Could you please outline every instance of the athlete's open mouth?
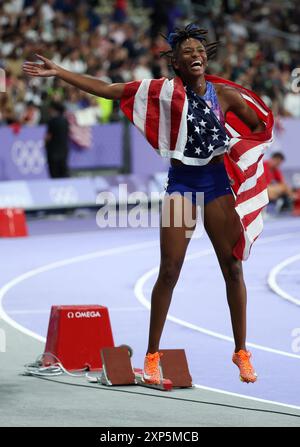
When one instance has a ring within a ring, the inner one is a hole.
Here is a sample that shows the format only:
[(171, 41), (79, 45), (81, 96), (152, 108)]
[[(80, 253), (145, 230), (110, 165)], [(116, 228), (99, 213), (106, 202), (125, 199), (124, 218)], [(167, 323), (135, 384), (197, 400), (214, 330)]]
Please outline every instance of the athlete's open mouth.
[(195, 61), (191, 64), (191, 68), (198, 68), (203, 66), (203, 65), (202, 61), (198, 60), (196, 61)]

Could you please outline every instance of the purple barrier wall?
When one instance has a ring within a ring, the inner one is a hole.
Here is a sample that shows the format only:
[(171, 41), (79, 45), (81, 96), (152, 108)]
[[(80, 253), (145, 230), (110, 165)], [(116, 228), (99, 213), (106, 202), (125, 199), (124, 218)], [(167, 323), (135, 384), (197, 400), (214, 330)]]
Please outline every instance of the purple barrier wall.
[[(274, 143), (266, 155), (267, 158), (274, 151), (280, 150), (285, 154), (286, 160), (283, 166), (286, 169), (293, 168), (293, 170), (300, 170), (300, 119), (286, 118), (281, 120), (283, 128), (282, 132), (275, 132)], [(158, 156), (145, 139), (143, 135), (135, 128), (131, 125), (132, 158), (132, 172), (135, 173), (152, 174), (159, 171), (165, 171), (168, 169), (169, 161)]]
[[(48, 178), (48, 174), (45, 156), (44, 142), (45, 126), (22, 127), (19, 133), (14, 133), (7, 125), (0, 128), (0, 180), (19, 180), (42, 179)], [(122, 143), (122, 133), (123, 131), (121, 123), (114, 123), (105, 125), (93, 126), (91, 138), (92, 143), (90, 147), (86, 149), (80, 148), (71, 142), (69, 164), (71, 168), (82, 168), (111, 167), (120, 168), (122, 165), (123, 154)]]
[(111, 124), (107, 124), (95, 126), (92, 127), (92, 142), (91, 147), (87, 149), (83, 149), (72, 143), (69, 162), (71, 168), (82, 168), (105, 167), (121, 168), (123, 161), (123, 150), (122, 146), (123, 132), (123, 126), (119, 123), (113, 123)]
[(96, 202), (96, 198), (95, 189), (91, 178), (74, 178), (70, 179), (48, 179), (24, 181), (20, 180), (16, 181), (8, 181), (0, 182), (0, 207), (21, 207), (27, 210), (47, 209), (51, 208), (70, 207), (93, 206)]
[(300, 169), (300, 120), (295, 118), (285, 118), (281, 120), (281, 122), (283, 128), (280, 132), (276, 131), (274, 137), (274, 142), (268, 153), (270, 154), (275, 151), (280, 151), (284, 153), (286, 159), (283, 165), (284, 169)]
[(150, 175), (162, 171), (167, 171), (170, 163), (168, 159), (164, 159), (157, 154), (147, 141), (140, 131), (133, 126), (132, 125), (130, 129), (131, 145), (131, 158), (132, 174), (141, 174)]
[[(160, 179), (152, 176), (138, 175), (132, 174), (130, 175), (113, 175), (94, 177), (81, 177), (62, 179), (51, 179), (3, 181), (0, 182), (0, 208), (13, 207), (21, 207), (27, 210), (32, 210), (75, 207), (87, 207), (105, 204), (112, 193), (115, 203), (124, 204), (128, 202), (132, 204), (139, 200), (147, 200), (152, 192), (162, 192), (162, 186)], [(139, 193), (138, 198), (133, 198), (132, 193)]]
[[(10, 127), (0, 127), (0, 180), (23, 180), (48, 178), (43, 142), (45, 130), (45, 126), (29, 127), (23, 127), (18, 134), (14, 134)], [(72, 143), (69, 162), (71, 168), (121, 167), (123, 155), (123, 129), (121, 123), (92, 126), (92, 146), (88, 149), (81, 149)], [(138, 130), (132, 126), (130, 126), (132, 174), (150, 175), (159, 172), (167, 172), (169, 164), (169, 160), (159, 157)], [(281, 150), (286, 155), (285, 169), (300, 170), (300, 120), (290, 118), (282, 119), (283, 131), (275, 133), (275, 141), (268, 154), (276, 150)]]
[(31, 127), (27, 126), (22, 128), (19, 133), (14, 133), (9, 127), (0, 127), (0, 139), (1, 143), (0, 150), (0, 180), (7, 180), (30, 179), (42, 179), (48, 177), (46, 166), (46, 161), (44, 151), (44, 144), (43, 140), (45, 131), (45, 126)]

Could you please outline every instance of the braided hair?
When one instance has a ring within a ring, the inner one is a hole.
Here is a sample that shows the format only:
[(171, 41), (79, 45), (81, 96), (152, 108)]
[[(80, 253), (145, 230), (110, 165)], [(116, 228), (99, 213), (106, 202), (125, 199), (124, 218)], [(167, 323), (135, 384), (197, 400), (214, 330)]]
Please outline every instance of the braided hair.
[(178, 74), (177, 70), (173, 66), (171, 62), (172, 58), (174, 58), (182, 42), (189, 38), (193, 38), (199, 40), (203, 45), (206, 51), (207, 57), (209, 59), (213, 57), (216, 53), (219, 41), (208, 43), (207, 42), (206, 36), (208, 32), (206, 29), (199, 28), (196, 24), (192, 23), (183, 28), (175, 28), (175, 32), (170, 33), (168, 36), (161, 34), (171, 47), (171, 50), (164, 51), (160, 52), (160, 56), (169, 58), (169, 65), (172, 67), (176, 74)]

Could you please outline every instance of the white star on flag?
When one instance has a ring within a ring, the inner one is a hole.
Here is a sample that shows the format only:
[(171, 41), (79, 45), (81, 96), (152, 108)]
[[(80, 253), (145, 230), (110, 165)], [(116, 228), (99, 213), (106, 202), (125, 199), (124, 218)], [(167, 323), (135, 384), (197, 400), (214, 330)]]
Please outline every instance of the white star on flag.
[(210, 152), (214, 150), (214, 146), (210, 144), (208, 147), (208, 151)]
[(199, 135), (200, 130), (199, 126), (195, 126), (194, 131), (198, 133)]
[(223, 140), (224, 145), (227, 146), (229, 145), (230, 137), (229, 139), (228, 135), (226, 135), (226, 140)]
[(220, 130), (218, 129), (214, 126), (214, 128), (212, 128), (212, 131), (216, 133), (217, 132)]
[(210, 109), (207, 105), (206, 108), (205, 107), (204, 112), (205, 114), (210, 113)]
[(218, 139), (219, 137), (215, 132), (212, 137), (213, 139), (213, 141)]
[(199, 155), (201, 152), (201, 148), (200, 147), (196, 147), (195, 149), (195, 153)]
[(191, 115), (187, 114), (187, 120), (190, 121), (194, 120), (195, 118), (193, 114), (189, 114)]
[(207, 122), (206, 122), (202, 119), (200, 123), (199, 124), (204, 127), (205, 126)]
[(194, 139), (191, 135), (190, 137), (189, 135), (188, 140), (190, 143), (193, 143)]
[(206, 130), (203, 128), (201, 128), (200, 131), (201, 135), (206, 133)]
[(198, 103), (195, 101), (192, 102), (192, 107), (194, 108), (198, 108)]

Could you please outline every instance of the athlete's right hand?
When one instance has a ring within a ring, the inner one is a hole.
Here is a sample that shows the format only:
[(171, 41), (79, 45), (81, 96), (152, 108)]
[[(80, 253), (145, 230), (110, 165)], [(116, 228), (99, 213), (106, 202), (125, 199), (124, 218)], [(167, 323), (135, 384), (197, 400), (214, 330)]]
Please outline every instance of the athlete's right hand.
[(43, 62), (41, 65), (41, 63), (25, 61), (23, 65), (23, 69), (24, 73), (30, 76), (41, 77), (45, 77), (56, 76), (58, 73), (58, 67), (55, 63), (43, 56), (36, 54), (37, 59), (38, 59)]

